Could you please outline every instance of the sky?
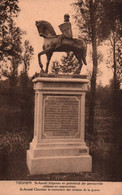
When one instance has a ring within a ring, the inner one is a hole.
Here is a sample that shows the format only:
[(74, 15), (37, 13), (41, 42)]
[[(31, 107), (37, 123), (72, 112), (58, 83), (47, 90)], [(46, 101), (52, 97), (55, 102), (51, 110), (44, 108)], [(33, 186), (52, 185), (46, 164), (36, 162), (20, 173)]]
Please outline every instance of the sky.
[[(78, 33), (78, 30), (76, 24), (75, 24), (72, 16), (74, 12), (74, 11), (71, 5), (70, 4), (75, 0), (19, 0), (19, 6), (21, 10), (17, 19), (17, 25), (21, 27), (22, 30), (26, 31), (25, 39), (29, 40), (34, 49), (34, 55), (32, 61), (31, 59), (30, 72), (30, 76), (32, 76), (35, 72), (39, 72), (40, 70), (40, 66), (39, 68), (37, 56), (40, 51), (42, 51), (43, 38), (39, 36), (37, 29), (35, 25), (35, 21), (41, 20), (45, 20), (51, 23), (54, 28), (56, 32), (56, 34), (61, 34), (61, 33), (58, 27), (61, 23), (63, 23), (64, 14), (68, 13), (70, 16), (70, 20), (72, 25), (73, 37), (77, 37)], [(100, 66), (103, 73), (102, 78), (101, 76), (101, 81), (104, 85), (108, 84), (108, 82), (111, 76), (112, 76), (111, 71), (107, 71), (109, 70), (104, 66), (106, 65), (101, 64)], [(88, 66), (83, 66), (82, 70), (82, 74), (87, 74), (87, 69), (91, 69), (92, 68), (92, 64), (88, 54), (87, 57)], [(55, 60), (57, 60), (65, 53), (56, 53), (58, 52), (54, 53), (51, 59), (50, 66), (51, 68), (51, 62)], [(42, 57), (42, 63), (44, 64), (44, 68), (45, 70), (45, 66), (46, 58), (44, 54)], [(106, 49), (104, 46), (104, 53), (106, 53)]]

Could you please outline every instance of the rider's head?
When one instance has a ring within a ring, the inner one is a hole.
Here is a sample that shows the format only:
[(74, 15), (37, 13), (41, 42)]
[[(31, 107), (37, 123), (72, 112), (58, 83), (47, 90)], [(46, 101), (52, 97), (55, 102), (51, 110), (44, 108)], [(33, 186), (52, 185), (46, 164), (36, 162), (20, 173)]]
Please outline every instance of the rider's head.
[(69, 22), (69, 18), (70, 18), (69, 14), (65, 14), (64, 17), (64, 22)]

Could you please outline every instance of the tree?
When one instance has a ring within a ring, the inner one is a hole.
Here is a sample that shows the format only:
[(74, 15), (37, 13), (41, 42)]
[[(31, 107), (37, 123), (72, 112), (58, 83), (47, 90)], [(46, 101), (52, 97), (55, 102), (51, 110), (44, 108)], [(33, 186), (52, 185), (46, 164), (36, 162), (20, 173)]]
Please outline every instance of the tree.
[(10, 79), (11, 87), (14, 84), (16, 79), (15, 79), (17, 72), (18, 61), (20, 60), (21, 46), (21, 32), (20, 28), (16, 27), (13, 20), (15, 16), (16, 18), (20, 10), (18, 6), (18, 0), (1, 0), (0, 5), (0, 19), (1, 17), (0, 24), (0, 71), (1, 75), (2, 75)]
[(77, 2), (73, 4), (75, 6), (76, 10), (76, 14), (75, 19), (78, 24), (79, 27), (82, 32), (85, 33), (86, 37), (86, 38), (92, 45), (92, 54), (93, 68), (91, 80), (91, 94), (89, 106), (89, 116), (88, 129), (89, 133), (93, 133), (94, 131), (94, 115), (95, 101), (96, 85), (97, 71), (98, 67), (98, 63), (97, 58), (98, 60), (98, 55), (97, 48), (101, 40), (101, 36), (100, 27), (102, 12), (103, 12), (102, 7), (103, 9), (102, 4), (100, 0), (78, 0)]
[(15, 86), (17, 82), (18, 68), (18, 67), (22, 61), (22, 35), (23, 33), (19, 27), (16, 27), (15, 22), (14, 24), (13, 20), (8, 21), (10, 22), (8, 28), (8, 35), (7, 35), (9, 38), (9, 45), (7, 47), (7, 54), (6, 59), (4, 56), (4, 61), (2, 65), (2, 74), (3, 76), (8, 78), (10, 82), (10, 86), (14, 87)]
[(111, 52), (112, 60), (113, 76), (113, 93), (114, 101), (114, 105), (116, 108), (117, 98), (118, 83), (120, 80), (122, 71), (121, 73), (121, 55), (120, 57), (121, 53), (121, 43), (119, 34), (115, 33), (117, 32), (112, 32), (110, 36), (110, 40)]
[(121, 52), (121, 30), (122, 14), (121, 10), (122, 8), (122, 4), (120, 0), (105, 0), (107, 1), (103, 1), (104, 11), (104, 16), (102, 22), (103, 28), (105, 29), (103, 32), (103, 34), (107, 34), (108, 41), (107, 42), (110, 49), (110, 55), (108, 58), (108, 62), (113, 66), (111, 66), (113, 70), (113, 81), (112, 87), (113, 85), (113, 91), (114, 103), (116, 106), (116, 97), (118, 85), (119, 78), (121, 73)]
[(28, 74), (28, 72), (30, 65), (30, 60), (31, 60), (34, 53), (34, 49), (33, 48), (30, 44), (28, 40), (25, 40), (24, 45), (24, 53), (22, 58), (24, 65), (24, 69), (22, 70), (26, 73), (24, 74)]
[(111, 48), (111, 55), (113, 72), (113, 79), (112, 79), (110, 87), (111, 87), (112, 97), (113, 102), (112, 106), (113, 110), (113, 122), (112, 120), (113, 127), (114, 145), (113, 150), (115, 153), (115, 162), (112, 163), (115, 163), (115, 176), (119, 175), (120, 170), (118, 168), (121, 162), (121, 160), (119, 157), (121, 153), (121, 151), (120, 147), (118, 143), (122, 143), (121, 134), (121, 130), (122, 106), (121, 102), (122, 96), (122, 94), (120, 90), (120, 84), (119, 86), (121, 74), (120, 72), (121, 66), (121, 32), (122, 12), (122, 2), (119, 0), (107, 0), (104, 2), (106, 9), (105, 11), (107, 28), (109, 32), (109, 40)]
[[(121, 9), (121, 4), (120, 0), (114, 1), (116, 0), (112, 0), (108, 1), (108, 0), (106, 2), (106, 12), (107, 20), (109, 24), (108, 29), (110, 31), (109, 36), (109, 45), (111, 48), (112, 59), (113, 77), (113, 89), (114, 105), (116, 109), (117, 99), (117, 97), (118, 83), (120, 75), (121, 63), (120, 59), (121, 59), (120, 52), (121, 54), (121, 22), (122, 18)], [(108, 8), (110, 9), (107, 9)]]
[[(108, 1), (102, 0), (78, 0), (72, 5), (74, 6), (76, 10), (76, 14), (74, 17), (76, 21), (78, 24), (79, 28), (83, 35), (85, 34), (85, 38), (92, 44), (92, 52), (93, 68), (91, 82), (91, 94), (89, 108), (89, 120), (88, 129), (89, 133), (93, 133), (94, 131), (94, 114), (95, 102), (96, 86), (96, 82), (98, 67), (98, 54), (97, 49), (101, 42), (102, 41), (108, 38), (109, 34), (110, 34), (110, 30), (112, 26), (115, 22), (114, 18), (112, 14), (113, 8), (116, 10), (115, 13), (117, 13), (118, 6), (120, 4), (120, 0), (114, 1), (116, 0), (106, 0)], [(115, 1), (116, 3), (117, 1), (116, 6), (115, 8), (114, 5)], [(118, 13), (120, 13), (120, 11), (118, 11)], [(118, 16), (119, 14), (117, 14), (117, 18)], [(112, 5), (112, 10), (111, 8)]]
[(34, 49), (33, 48), (30, 44), (28, 40), (25, 40), (24, 45), (23, 51), (24, 49), (24, 51), (22, 55), (23, 69), (21, 72), (20, 79), (20, 84), (22, 87), (26, 87), (29, 79), (28, 77), (28, 73), (30, 66), (30, 60), (31, 60), (34, 53)]
[(20, 10), (18, 6), (18, 0), (1, 0), (0, 5), (0, 60), (3, 60), (5, 56), (7, 56), (8, 55), (9, 47), (11, 44), (10, 38), (9, 35), (9, 26), (11, 22), (12, 22), (14, 17), (17, 17), (18, 13)]
[(117, 98), (117, 93), (119, 80), (121, 76), (121, 56), (121, 30), (122, 14), (121, 9), (122, 11), (122, 4), (120, 0), (104, 0), (103, 3), (104, 10), (104, 14), (102, 22), (102, 24), (105, 30), (103, 31), (103, 35), (107, 35), (109, 45), (110, 49), (110, 61), (112, 58), (112, 62), (113, 74), (113, 90), (114, 104), (116, 108)]
[[(27, 39), (24, 43), (24, 48), (23, 46), (22, 39), (22, 35), (26, 34), (18, 27), (16, 25), (13, 18), (18, 16), (18, 12), (20, 11), (18, 5), (18, 0), (2, 0), (1, 4), (0, 5), (0, 14), (2, 18), (1, 23), (2, 28), (1, 29), (0, 39), (1, 41), (0, 53), (1, 63), (0, 72), (1, 70), (1, 75), (8, 78), (10, 82), (10, 86), (14, 87), (17, 83), (18, 77), (18, 68), (21, 63), (24, 62), (24, 66), (23, 73), (24, 74), (27, 76), (30, 64), (30, 61), (33, 54), (33, 49), (28, 40)], [(24, 54), (23, 52), (24, 49)]]

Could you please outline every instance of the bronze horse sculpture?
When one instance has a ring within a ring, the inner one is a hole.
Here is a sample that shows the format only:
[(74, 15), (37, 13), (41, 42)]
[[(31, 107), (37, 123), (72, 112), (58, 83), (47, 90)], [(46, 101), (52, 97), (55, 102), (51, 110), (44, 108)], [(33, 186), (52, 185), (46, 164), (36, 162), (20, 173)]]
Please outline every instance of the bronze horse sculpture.
[(36, 21), (36, 26), (38, 30), (40, 36), (44, 38), (43, 49), (38, 55), (38, 59), (40, 67), (42, 71), (43, 72), (44, 72), (43, 67), (43, 65), (41, 61), (41, 55), (46, 54), (47, 59), (46, 68), (45, 72), (48, 73), (48, 68), (53, 52), (63, 52), (72, 51), (78, 60), (79, 64), (79, 66), (75, 72), (75, 74), (80, 73), (83, 63), (86, 65), (87, 65), (86, 60), (86, 49), (87, 49), (85, 41), (82, 39), (64, 39), (59, 47), (57, 47), (57, 45), (59, 41), (59, 36), (61, 35), (56, 35), (54, 29), (50, 23), (44, 20), (40, 20), (42, 21)]

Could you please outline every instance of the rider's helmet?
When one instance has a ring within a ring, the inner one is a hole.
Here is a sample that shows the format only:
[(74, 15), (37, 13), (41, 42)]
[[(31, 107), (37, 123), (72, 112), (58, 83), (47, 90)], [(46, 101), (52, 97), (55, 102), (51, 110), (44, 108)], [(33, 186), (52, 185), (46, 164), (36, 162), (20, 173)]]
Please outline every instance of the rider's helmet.
[(64, 21), (69, 21), (70, 16), (68, 15), (70, 14), (65, 14), (64, 17)]

